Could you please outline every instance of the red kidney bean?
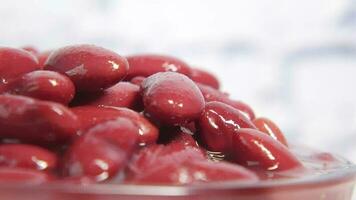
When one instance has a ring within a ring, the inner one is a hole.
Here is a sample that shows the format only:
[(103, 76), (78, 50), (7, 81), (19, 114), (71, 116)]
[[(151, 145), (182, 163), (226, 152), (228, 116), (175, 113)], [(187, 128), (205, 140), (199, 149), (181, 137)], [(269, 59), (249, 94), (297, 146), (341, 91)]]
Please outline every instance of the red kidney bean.
[(253, 122), (257, 129), (267, 134), (273, 138), (274, 139), (280, 142), (286, 146), (289, 146), (287, 145), (287, 141), (284, 136), (284, 135), (277, 125), (274, 122), (267, 118), (260, 117), (253, 120)]
[(258, 168), (270, 171), (280, 171), (287, 170), (295, 168), (303, 168), (302, 163), (289, 151), (287, 147), (266, 134), (259, 131), (255, 129), (241, 128), (242, 129), (235, 130), (235, 134), (233, 134), (232, 141), (233, 160), (237, 163), (242, 165), (247, 166), (254, 168)]
[(109, 88), (104, 90), (102, 94), (98, 95), (86, 104), (89, 104), (87, 105), (102, 106), (106, 106), (125, 107), (138, 110), (142, 109), (142, 102), (140, 92), (140, 87), (129, 82), (120, 82), (115, 85)]
[(142, 82), (147, 78), (145, 77), (141, 76), (137, 76), (133, 78), (130, 80), (131, 83), (136, 85), (140, 86)]
[(244, 103), (240, 101), (231, 100), (226, 93), (224, 93), (209, 86), (207, 86), (199, 83), (197, 84), (203, 95), (206, 102), (216, 101), (224, 103), (229, 105), (243, 112), (243, 114), (249, 118), (251, 120), (253, 120), (255, 117), (254, 111), (251, 108), (251, 107)]
[(15, 80), (11, 83), (7, 85), (8, 93), (20, 95), (27, 96), (42, 100), (46, 100), (61, 103), (66, 105), (73, 99), (75, 92), (74, 84), (72, 82), (69, 78), (63, 75), (56, 72), (50, 71), (39, 70), (30, 72)]
[(49, 56), (52, 52), (53, 51), (43, 51), (45, 52), (41, 52), (37, 54), (37, 56), (40, 68), (43, 69), (47, 60)]
[(232, 138), (235, 131), (241, 128), (255, 128), (254, 124), (248, 119), (238, 110), (226, 104), (219, 102), (211, 102), (207, 103), (201, 116), (199, 120), (200, 134), (200, 138), (208, 150), (222, 152), (228, 155), (231, 152)]
[(127, 58), (130, 68), (127, 77), (128, 81), (134, 77), (139, 76), (147, 77), (154, 74), (158, 72), (167, 72), (165, 71), (178, 72), (187, 75), (191, 74), (190, 73), (190, 69), (189, 65), (185, 63), (185, 62), (173, 57), (160, 55), (146, 54), (142, 54), (144, 55), (138, 55), (128, 56)]
[(4, 47), (0, 47), (0, 84), (5, 84), (22, 75), (29, 72), (34, 71), (39, 69), (39, 66), (38, 61), (36, 57), (30, 53), (24, 50), (20, 49)]
[(250, 106), (243, 102), (242, 101), (230, 100), (230, 102), (228, 103), (226, 103), (237, 109), (241, 111), (248, 119), (253, 120), (255, 119), (255, 115), (254, 112)]
[(217, 89), (219, 89), (220, 85), (218, 79), (212, 74), (204, 70), (199, 69), (195, 68), (192, 68), (191, 71), (190, 75), (189, 73), (189, 78), (190, 78), (194, 81), (198, 83), (200, 83), (211, 87)]
[(0, 147), (0, 167), (16, 167), (34, 169), (42, 171), (50, 171), (54, 170), (57, 166), (58, 158), (55, 154), (43, 148), (36, 146), (32, 145), (20, 144), (2, 144)]
[(198, 83), (195, 85), (197, 85), (202, 93), (204, 98), (206, 102), (214, 101), (218, 101), (222, 102), (227, 101), (228, 97), (228, 95), (227, 94), (220, 91), (216, 89), (209, 86), (202, 84)]
[(140, 136), (139, 138), (141, 145), (154, 143), (157, 141), (159, 133), (157, 128), (144, 117), (138, 113), (129, 109), (125, 108), (113, 107), (104, 107), (84, 106), (79, 107), (75, 107), (71, 109), (78, 117), (80, 121), (82, 126), (82, 130), (86, 130), (97, 124), (120, 117), (128, 118), (139, 128), (139, 132)]
[(172, 147), (173, 146), (177, 146), (175, 145), (182, 146), (186, 146), (199, 148), (199, 146), (197, 142), (193, 137), (193, 136), (189, 134), (182, 131), (179, 131), (168, 145)]
[(106, 88), (122, 80), (127, 74), (129, 66), (125, 58), (109, 50), (92, 45), (72, 45), (74, 46), (69, 46), (53, 51), (46, 61), (45, 68), (46, 69), (59, 72), (67, 75), (74, 82), (77, 91), (84, 92), (95, 92)]
[(127, 157), (125, 153), (121, 148), (110, 142), (101, 138), (88, 136), (84, 135), (76, 140), (68, 150), (64, 156), (63, 163), (63, 175), (66, 176), (80, 177), (85, 176), (90, 177), (98, 181), (103, 181), (108, 179), (114, 176), (125, 166)]
[(143, 104), (144, 102), (145, 111), (149, 113), (153, 118), (170, 125), (177, 125), (186, 123), (198, 119), (204, 107), (204, 99), (199, 89), (192, 80), (191, 80), (185, 75), (173, 72), (161, 72), (153, 75), (145, 79), (145, 80), (142, 84)]
[(249, 170), (237, 165), (224, 162), (214, 162), (198, 160), (194, 160), (190, 161), (187, 161), (183, 163), (176, 163), (172, 162), (166, 163), (162, 165), (157, 165), (160, 167), (153, 167), (143, 173), (136, 174), (128, 181), (138, 184), (167, 184), (182, 185), (203, 182), (224, 181), (229, 180), (249, 182), (255, 182), (259, 179), (253, 172)]
[(42, 184), (47, 183), (53, 179), (51, 176), (46, 173), (39, 171), (31, 169), (15, 168), (5, 167), (1, 167), (0, 170), (0, 183), (7, 184), (19, 184), (38, 185)]
[(11, 138), (33, 143), (42, 143), (62, 142), (66, 141), (75, 135), (79, 129), (79, 122), (76, 115), (67, 108), (60, 104), (49, 102), (36, 100), (26, 97), (14, 95), (0, 95), (0, 138)]
[(139, 139), (139, 132), (137, 126), (133, 122), (126, 118), (117, 118), (117, 119), (101, 123), (95, 126), (88, 130), (85, 134), (86, 137), (95, 137), (103, 139), (119, 147), (123, 150), (129, 155), (138, 147)]

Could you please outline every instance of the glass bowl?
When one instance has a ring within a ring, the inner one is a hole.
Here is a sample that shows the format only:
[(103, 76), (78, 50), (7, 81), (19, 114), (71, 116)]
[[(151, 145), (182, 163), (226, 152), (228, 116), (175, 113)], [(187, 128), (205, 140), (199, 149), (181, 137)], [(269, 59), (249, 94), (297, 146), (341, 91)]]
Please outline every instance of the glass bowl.
[[(334, 165), (329, 165), (326, 170), (315, 170), (315, 172), (309, 175), (296, 178), (289, 178), (273, 180), (267, 180), (254, 183), (249, 183), (237, 181), (230, 181), (200, 184), (185, 186), (162, 186), (111, 184), (90, 184), (86, 185), (64, 184), (51, 184), (38, 186), (22, 185), (0, 185), (0, 200), (26, 200), (30, 199), (39, 200), (137, 200), (205, 200), (228, 200), (232, 199), (237, 200), (351, 200), (356, 176), (356, 165), (353, 164), (339, 157), (333, 156), (338, 162)], [(316, 155), (324, 159), (329, 159), (329, 154), (320, 153), (305, 147), (300, 148), (291, 148), (309, 169), (315, 169), (325, 166), (325, 163), (314, 164), (311, 155)]]

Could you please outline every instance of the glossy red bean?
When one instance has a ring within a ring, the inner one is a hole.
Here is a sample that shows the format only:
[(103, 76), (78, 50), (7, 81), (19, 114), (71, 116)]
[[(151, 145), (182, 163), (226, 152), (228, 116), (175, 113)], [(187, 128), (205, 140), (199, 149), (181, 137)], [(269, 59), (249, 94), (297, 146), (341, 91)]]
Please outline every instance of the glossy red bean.
[(36, 57), (30, 53), (24, 50), (20, 49), (4, 47), (0, 47), (0, 84), (5, 84), (22, 75), (29, 72), (34, 71), (39, 69), (39, 66), (38, 61)]
[(190, 78), (194, 81), (198, 83), (200, 83), (211, 87), (217, 89), (219, 89), (220, 85), (218, 79), (212, 74), (204, 70), (199, 69), (195, 68), (192, 68), (191, 71), (190, 75), (189, 73), (189, 78)]
[(67, 108), (59, 104), (45, 101), (41, 101), (26, 97), (14, 95), (0, 95), (0, 138), (7, 138), (18, 139), (27, 142), (45, 144), (55, 142), (64, 142), (76, 135), (80, 127), (77, 116)]
[(92, 45), (74, 45), (61, 48), (54, 51), (51, 54), (48, 58), (45, 65), (45, 69), (56, 71), (67, 75), (74, 82), (77, 91), (84, 92), (95, 92), (106, 88), (120, 81), (127, 75), (128, 69), (128, 65), (127, 60), (114, 52), (103, 48)]
[(163, 123), (171, 125), (177, 125), (187, 123), (196, 119), (200, 116), (205, 104), (204, 99), (199, 89), (192, 80), (191, 80), (185, 75), (173, 72), (161, 72), (148, 77), (142, 84), (143, 101), (145, 109), (153, 118)]
[(94, 137), (106, 140), (112, 144), (114, 144), (119, 147), (123, 150), (129, 155), (139, 146), (139, 132), (137, 126), (133, 122), (126, 118), (117, 118), (117, 119), (101, 123), (95, 126), (90, 129), (85, 133), (85, 137)]
[(57, 155), (43, 148), (36, 146), (32, 145), (20, 144), (2, 144), (0, 147), (0, 167), (16, 167), (32, 169), (43, 171), (53, 171), (57, 166), (58, 160)]
[(103, 181), (108, 179), (114, 176), (125, 166), (127, 157), (125, 152), (119, 147), (106, 140), (96, 137), (86, 136), (82, 136), (77, 139), (71, 146), (68, 150), (64, 156), (63, 163), (63, 175), (65, 176), (80, 177), (85, 176), (90, 177), (98, 181)]
[(109, 88), (104, 90), (103, 93), (98, 95), (92, 100), (87, 103), (88, 105), (101, 106), (106, 106), (125, 107), (138, 110), (143, 107), (142, 106), (142, 102), (140, 92), (140, 87), (136, 85), (129, 82), (120, 82)]
[(141, 76), (137, 76), (133, 78), (130, 80), (131, 83), (136, 85), (140, 86), (142, 82), (147, 78), (145, 77)]
[(140, 136), (139, 138), (141, 145), (154, 143), (157, 141), (159, 133), (157, 128), (144, 117), (140, 114), (132, 110), (126, 108), (112, 107), (104, 107), (84, 106), (79, 107), (75, 107), (71, 109), (78, 117), (81, 123), (82, 130), (86, 130), (100, 123), (122, 117), (130, 119), (139, 128), (139, 132)]
[(236, 163), (254, 168), (259, 168), (264, 170), (273, 171), (278, 171), (289, 170), (295, 168), (303, 168), (302, 163), (289, 151), (287, 147), (266, 134), (259, 131), (255, 129), (250, 129), (242, 128), (235, 131), (232, 138), (232, 143), (233, 159)]
[(171, 71), (172, 72), (178, 72), (187, 75), (191, 74), (190, 73), (190, 69), (189, 65), (185, 63), (185, 62), (173, 57), (161, 55), (147, 54), (141, 54), (143, 55), (138, 55), (128, 56), (127, 58), (130, 68), (127, 77), (128, 81), (134, 77), (139, 76), (147, 77), (156, 73), (161, 72)]
[(254, 124), (247, 118), (238, 110), (226, 104), (219, 102), (211, 102), (207, 103), (201, 116), (199, 120), (200, 134), (200, 138), (208, 150), (213, 151), (222, 152), (228, 155), (231, 153), (232, 138), (235, 133), (235, 131), (241, 128), (255, 128)]
[(243, 114), (249, 118), (251, 120), (253, 120), (255, 117), (254, 110), (253, 112), (252, 108), (245, 103), (241, 102), (242, 101), (231, 100), (227, 94), (213, 88), (212, 87), (201, 84), (197, 83), (199, 84), (197, 84), (203, 95), (206, 102), (216, 101), (224, 103), (229, 105), (243, 112)]
[(203, 84), (197, 83), (196, 85), (198, 86), (203, 95), (206, 102), (214, 101), (218, 101), (222, 102), (227, 101), (228, 97), (228, 95), (227, 94), (220, 91), (214, 88)]
[(64, 104), (66, 105), (73, 99), (75, 92), (74, 84), (72, 82), (69, 78), (63, 75), (56, 72), (50, 71), (38, 70), (36, 71), (30, 72), (15, 80), (11, 83), (8, 84), (7, 90), (8, 93), (26, 96), (36, 98), (36, 99), (52, 101)]
[(199, 146), (197, 142), (193, 137), (193, 136), (185, 132), (181, 131), (179, 131), (168, 145), (171, 147), (177, 146), (181, 146), (186, 147), (186, 146), (199, 148)]
[(248, 119), (253, 120), (255, 119), (255, 114), (251, 107), (245, 103), (241, 101), (231, 100), (229, 101), (231, 102), (226, 103), (237, 109), (241, 111)]
[(19, 184), (34, 185), (38, 185), (50, 182), (53, 178), (46, 173), (31, 169), (15, 168), (5, 167), (1, 167), (0, 170), (0, 183), (5, 184)]
[(289, 146), (287, 145), (287, 141), (284, 136), (284, 135), (277, 125), (274, 122), (267, 118), (260, 117), (253, 120), (253, 122), (257, 129), (267, 134), (273, 138), (274, 139), (280, 142), (286, 146)]

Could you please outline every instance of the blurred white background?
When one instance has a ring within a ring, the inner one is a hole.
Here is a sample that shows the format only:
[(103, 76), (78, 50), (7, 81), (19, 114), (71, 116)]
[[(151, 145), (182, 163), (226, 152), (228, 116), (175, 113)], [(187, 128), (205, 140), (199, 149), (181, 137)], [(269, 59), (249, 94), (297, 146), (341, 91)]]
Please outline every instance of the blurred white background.
[(234, 98), (243, 100), (251, 105), (259, 116), (267, 116), (279, 124), (291, 142), (305, 143), (323, 150), (336, 152), (356, 161), (356, 66), (356, 0), (275, 0), (271, 1), (251, 0), (181, 0), (177, 1), (157, 0), (63, 0), (59, 1), (49, 0), (13, 0), (0, 2), (0, 46), (15, 46), (33, 45), (42, 50), (50, 49), (73, 43), (91, 43), (111, 48), (124, 55), (142, 52), (149, 52), (169, 54), (182, 58), (193, 65), (200, 66), (213, 72), (220, 78), (224, 90), (229, 92)]

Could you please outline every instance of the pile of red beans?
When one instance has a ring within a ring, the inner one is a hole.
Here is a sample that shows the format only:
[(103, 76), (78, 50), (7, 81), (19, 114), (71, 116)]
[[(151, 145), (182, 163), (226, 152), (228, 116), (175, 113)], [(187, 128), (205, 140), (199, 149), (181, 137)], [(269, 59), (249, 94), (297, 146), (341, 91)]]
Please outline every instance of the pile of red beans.
[(238, 181), (258, 181), (276, 173), (299, 169), (304, 169), (302, 163), (292, 154), (282, 133), (275, 123), (266, 118), (255, 116), (254, 112), (247, 104), (230, 98), (228, 94), (219, 90), (219, 82), (215, 76), (203, 70), (193, 68), (183, 61), (169, 56), (144, 54), (125, 57), (107, 49), (92, 45), (73, 45), (47, 52), (39, 52), (31, 48), (19, 49), (0, 46), (0, 182), (11, 182), (31, 184), (56, 183), (61, 182), (83, 184), (102, 182), (111, 183), (177, 185), (229, 180)]

